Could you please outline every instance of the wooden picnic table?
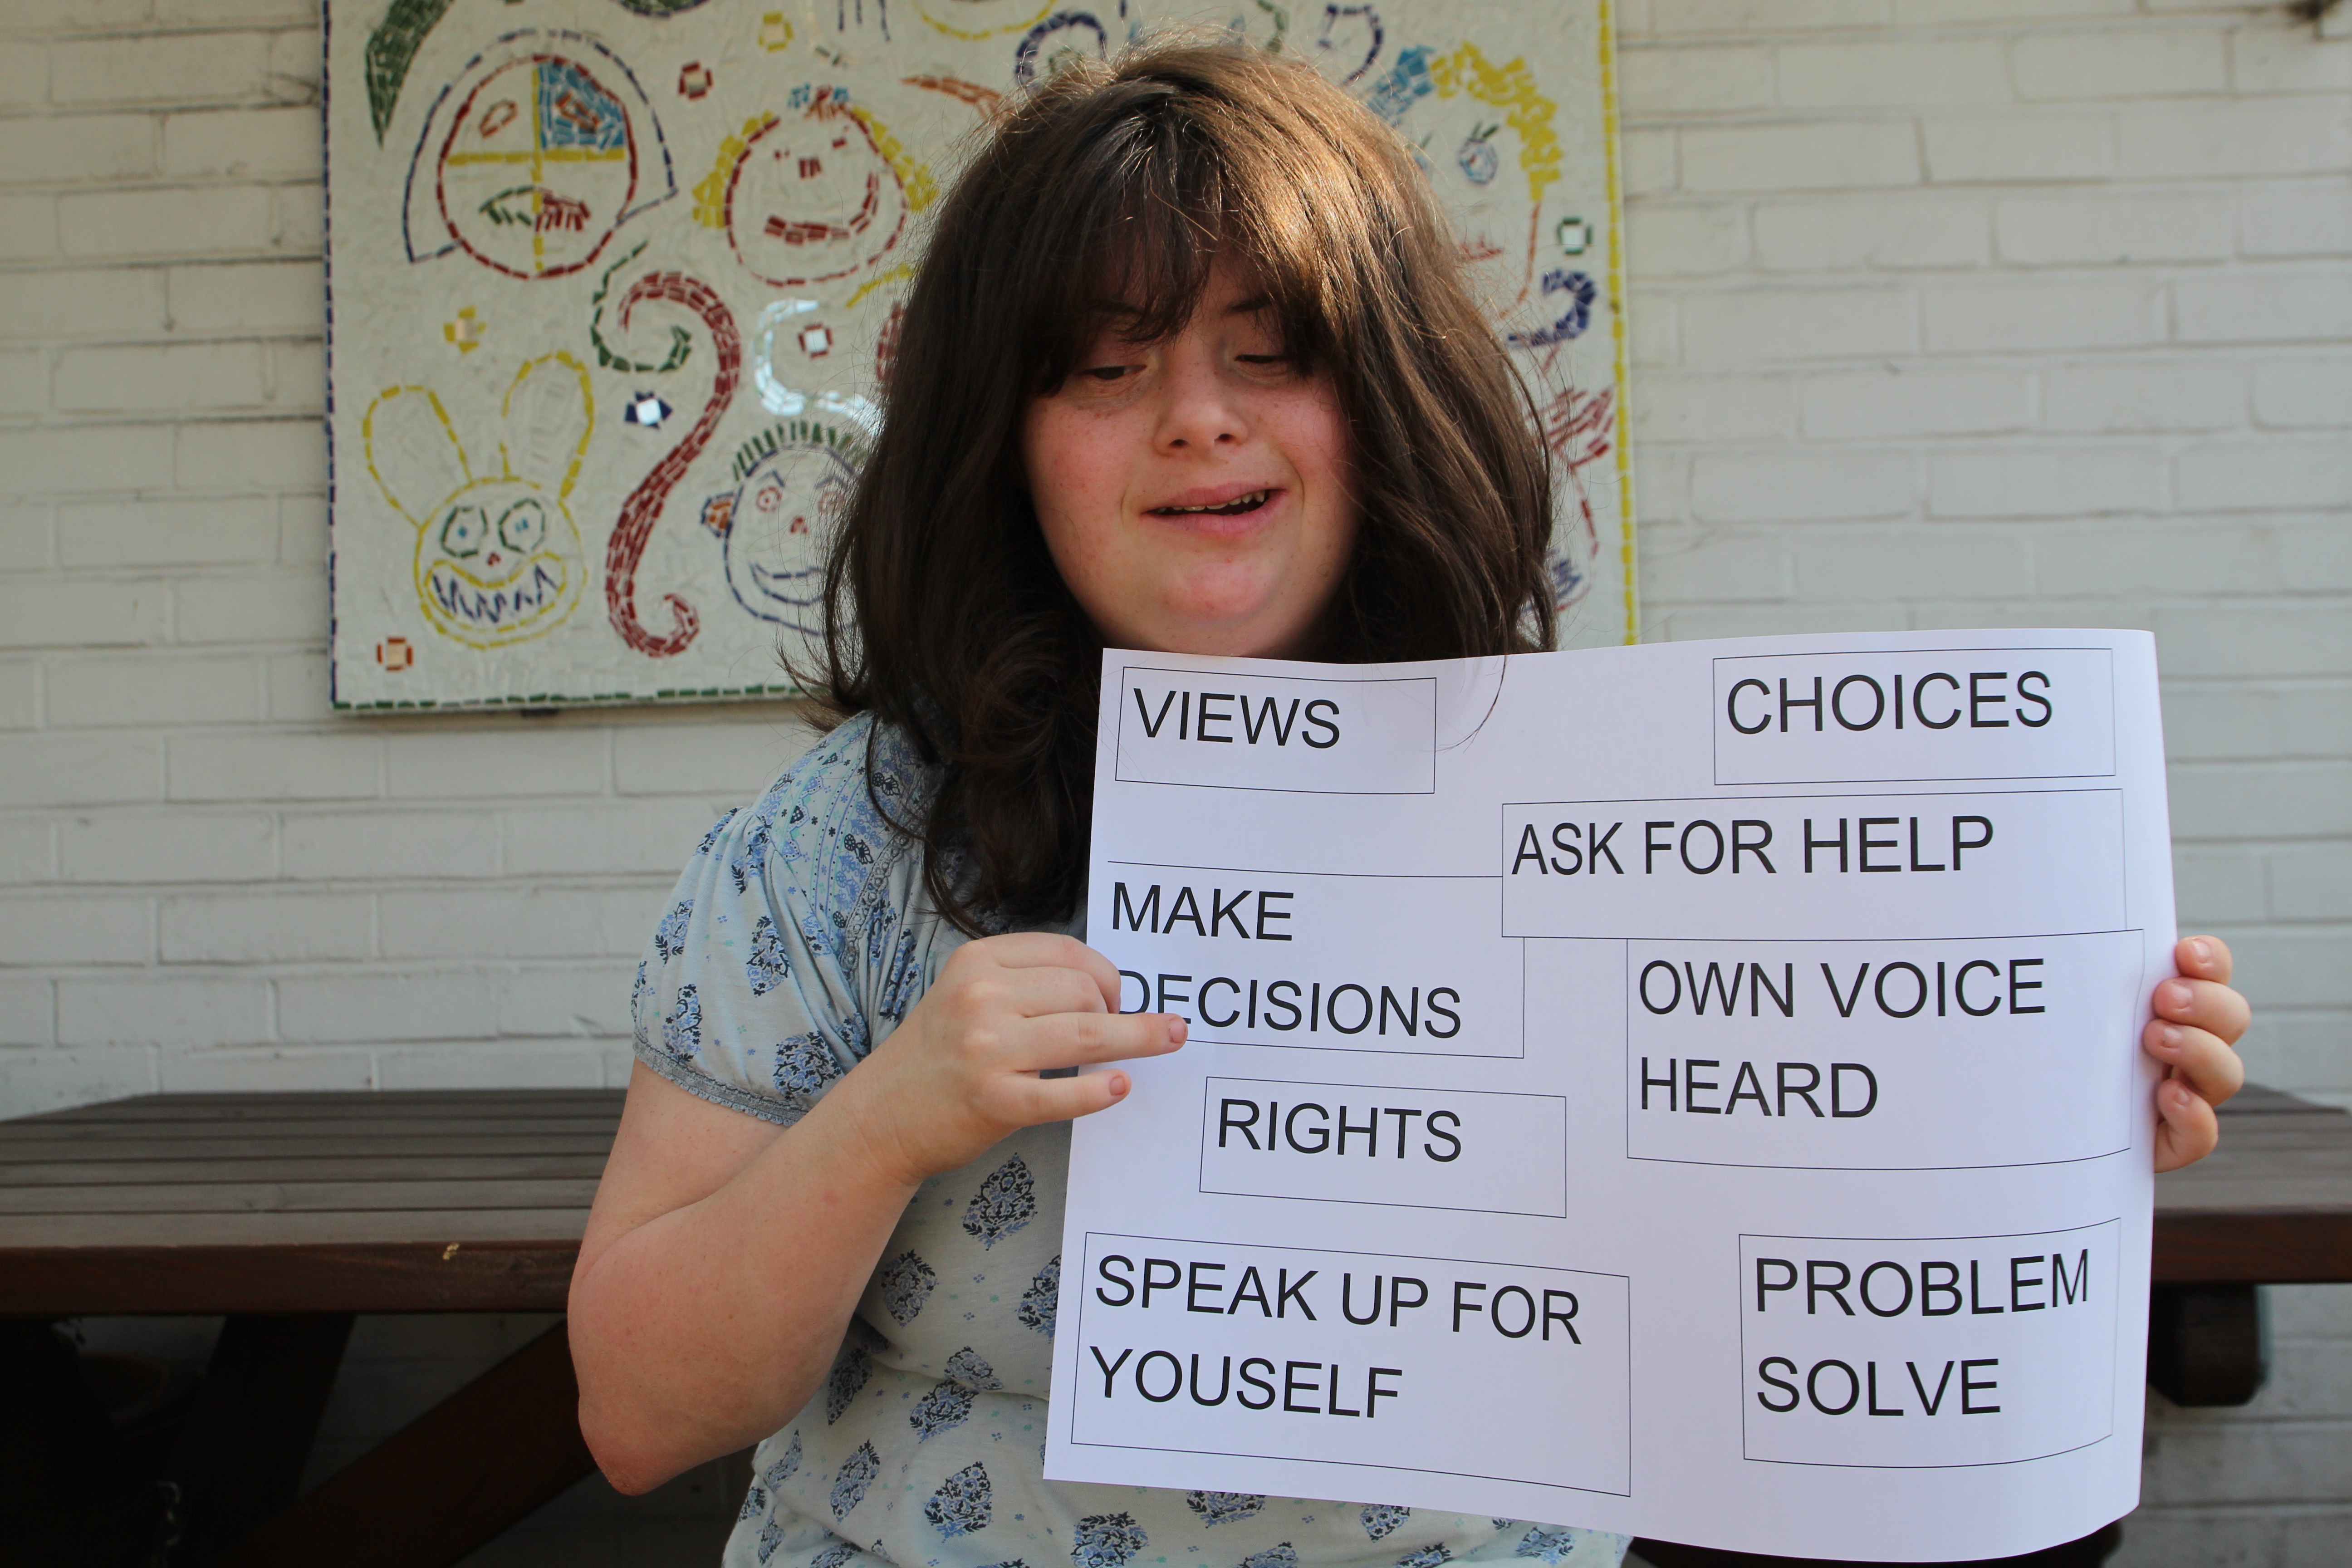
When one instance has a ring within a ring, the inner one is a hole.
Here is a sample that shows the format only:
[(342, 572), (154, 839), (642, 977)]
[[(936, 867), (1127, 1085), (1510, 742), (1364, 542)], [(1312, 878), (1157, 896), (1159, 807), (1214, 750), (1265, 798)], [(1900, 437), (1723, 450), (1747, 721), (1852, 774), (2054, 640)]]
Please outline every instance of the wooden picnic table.
[[(15, 1387), (48, 1389), (47, 1419), (92, 1431), (70, 1371), (37, 1364), (58, 1350), (48, 1320), (113, 1314), (219, 1314), (227, 1319), (162, 1482), (175, 1489), (173, 1568), (335, 1563), (341, 1568), (419, 1568), (455, 1562), (590, 1472), (593, 1465), (576, 1426), (577, 1391), (561, 1324), (309, 1493), (294, 1495), (355, 1313), (561, 1311), (588, 1208), (621, 1111), (618, 1089), (155, 1094), (0, 1122), (0, 1309)], [(2227, 1108), (2221, 1150), (2200, 1166), (2159, 1180), (2155, 1247), (2156, 1336), (2190, 1377), (2182, 1393), (2230, 1393), (2261, 1373), (2253, 1287), (2269, 1282), (2352, 1280), (2352, 1116), (2252, 1087)], [(0, 1487), (65, 1500), (89, 1486), (87, 1454), (21, 1417), (0, 1425)], [(1648, 1542), (1652, 1554), (1693, 1551)]]

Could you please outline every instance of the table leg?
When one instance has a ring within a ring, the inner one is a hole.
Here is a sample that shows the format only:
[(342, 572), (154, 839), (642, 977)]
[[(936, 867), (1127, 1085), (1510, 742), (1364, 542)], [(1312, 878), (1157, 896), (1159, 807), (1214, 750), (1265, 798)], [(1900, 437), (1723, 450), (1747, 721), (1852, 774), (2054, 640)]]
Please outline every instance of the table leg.
[(2251, 1401), (2267, 1381), (2269, 1338), (2261, 1287), (2248, 1284), (2158, 1285), (2151, 1292), (2147, 1381), (2177, 1405), (2197, 1407), (2242, 1405)]
[(129, 1568), (145, 1556), (154, 1511), (148, 1479), (139, 1469), (81, 1377), (73, 1348), (47, 1320), (0, 1321), (0, 1521), (5, 1521), (6, 1560), (24, 1568)]
[(595, 1466), (577, 1426), (578, 1394), (564, 1324), (561, 1322), (262, 1525), (211, 1568), (304, 1568), (331, 1562), (338, 1568), (438, 1568), (458, 1561), (592, 1472)]
[(205, 1568), (222, 1551), (294, 1500), (352, 1324), (352, 1313), (230, 1316), (221, 1329), (173, 1454), (161, 1478), (173, 1511), (163, 1529), (171, 1568)]

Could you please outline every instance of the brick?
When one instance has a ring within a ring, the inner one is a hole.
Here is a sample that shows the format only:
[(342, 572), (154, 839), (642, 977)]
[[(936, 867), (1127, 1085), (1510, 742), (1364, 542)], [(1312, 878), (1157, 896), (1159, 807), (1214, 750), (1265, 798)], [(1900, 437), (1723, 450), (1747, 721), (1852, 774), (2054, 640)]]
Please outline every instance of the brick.
[(2033, 386), (2023, 371), (1917, 369), (1886, 370), (1811, 377), (1801, 383), (1803, 432), (1808, 437), (1824, 439), (1881, 438), (1988, 434), (2021, 430), (2030, 425)]
[(0, 502), (0, 573), (33, 572), (47, 569), (53, 563), (51, 508), (41, 505), (21, 505)]
[(519, 877), (634, 874), (675, 876), (721, 813), (699, 799), (573, 806), (542, 805), (501, 814), (499, 832), (507, 874)]
[(1841, 357), (1870, 357), (1911, 352), (1917, 347), (1916, 300), (1908, 289), (1855, 286), (1832, 289), (1753, 289), (1688, 295), (1682, 303), (1683, 328), (1693, 344), (1705, 344), (1711, 361), (1727, 367), (1742, 363), (1778, 363)]
[(1644, 640), (1685, 640), (1785, 635), (1811, 635), (1828, 632), (1868, 632), (1908, 629), (1907, 617), (1901, 608), (1885, 603), (1823, 605), (1793, 602), (1779, 605), (1711, 605), (1678, 608), (1659, 618), (1656, 631), (1645, 628)]
[(243, 179), (320, 178), (323, 163), (320, 116), (313, 106), (263, 109), (218, 110), (168, 115), (163, 124), (163, 166), (168, 176)]
[(268, 815), (247, 811), (190, 812), (129, 812), (119, 810), (65, 817), (58, 826), (64, 879), (76, 883), (122, 883), (143, 887), (163, 884), (217, 884), (262, 880), (275, 877), (275, 824)]
[(1890, 15), (1887, 0), (1654, 0), (1654, 26), (1658, 33), (1729, 32), (1754, 33), (1780, 29), (1809, 31), (1820, 28), (1870, 26), (1886, 21)]
[(2315, 340), (2352, 338), (2352, 276), (2340, 268), (2317, 272), (2248, 269), (2221, 276), (2185, 279), (2175, 289), (2178, 336), (2188, 342), (2309, 342)]
[(1677, 132), (1671, 130), (1649, 130), (1627, 127), (1620, 135), (1621, 171), (1629, 201), (1675, 190), (1679, 184)]
[(382, 1070), (383, 1087), (387, 1089), (533, 1087), (541, 1088), (602, 1088), (603, 1077), (601, 1052), (593, 1046), (584, 1043), (527, 1047), (505, 1044), (494, 1051), (465, 1047), (405, 1050), (383, 1055)]
[(166, 275), (169, 321), (173, 331), (194, 333), (318, 332), (323, 329), (325, 282), (323, 266), (314, 259), (195, 264), (171, 268)]
[(263, 352), (254, 343), (209, 343), (194, 345), (72, 348), (60, 354), (53, 383), (52, 401), (58, 411), (73, 413), (135, 412), (253, 408), (268, 401)]
[(250, 572), (182, 579), (174, 587), (176, 638), (183, 643), (227, 642), (296, 642), (323, 647), (328, 636), (328, 595), (325, 575), (314, 568)]
[(763, 703), (738, 710), (747, 715), (742, 721), (650, 723), (617, 729), (614, 733), (614, 786), (621, 795), (677, 795), (691, 792), (708, 794), (728, 801), (749, 801), (815, 742), (815, 732), (799, 718), (796, 705)]
[(1670, 49), (1628, 49), (1619, 56), (1621, 101), (1628, 117), (1704, 114), (1766, 108), (1773, 101), (1773, 58), (1770, 50), (1754, 47), (1682, 47)]
[(0, 181), (8, 184), (80, 184), (110, 179), (134, 178), (152, 174), (156, 166), (156, 130), (152, 117), (142, 115), (79, 115), (0, 120)]
[(5, 289), (0, 289), (0, 338), (53, 342), (82, 336), (119, 337), (162, 331), (166, 325), (163, 273), (151, 269), (85, 269), (10, 273)]
[[(289, 22), (293, 23), (316, 23), (320, 15), (320, 0), (151, 0), (158, 22), (187, 21), (204, 24)], [(316, 38), (305, 38), (315, 47)]]
[(37, 816), (0, 815), (0, 884), (16, 885), (49, 882), (56, 879), (55, 834), (50, 821)]
[(47, 47), (21, 41), (12, 41), (7, 48), (0, 49), (0, 107), (15, 107), (39, 104), (48, 97), (49, 58)]
[(0, 1053), (0, 1113), (12, 1117), (35, 1114), (153, 1091), (153, 1049), (144, 1047), (127, 1046)]
[(2279, 920), (2352, 921), (2352, 846), (2341, 844), (2306, 846), (2293, 854), (2272, 857), (2269, 867), (2271, 912)]
[(1755, 452), (1733, 455), (1701, 454), (1693, 464), (1692, 507), (1695, 517), (1706, 521), (1738, 522), (1784, 520), (1845, 520), (1900, 517), (1915, 512), (1919, 502), (1916, 459), (1903, 453), (1825, 454)]
[(1895, 0), (1895, 18), (1899, 24), (1945, 26), (1991, 25), (2005, 22), (2131, 15), (2134, 9), (2133, 0)]
[(1769, 192), (1892, 187), (1918, 184), (1921, 174), (1917, 141), (1909, 124), (1866, 121), (1829, 121), (1726, 127), (1693, 126), (1681, 132), (1682, 188), (1704, 192)]
[(68, 658), (52, 663), (47, 677), (52, 724), (58, 728), (203, 724), (251, 722), (262, 719), (262, 673), (258, 660), (247, 656), (196, 656), (179, 650), (159, 650), (133, 655)]
[(2154, 261), (2217, 260), (2225, 258), (2233, 251), (2233, 225), (2229, 197), (2219, 193), (2168, 193), (2115, 196), (2081, 194), (2000, 201), (1994, 205), (1996, 247), (2002, 261), (2025, 264), (2124, 264)]
[(1746, 441), (1782, 437), (1793, 434), (1798, 403), (1793, 384), (1784, 377), (1660, 375), (1643, 378), (1633, 405), (1633, 431), (1636, 452), (1651, 441)]
[(278, 1035), (285, 1040), (331, 1043), (488, 1038), (493, 1032), (497, 997), (493, 976), (472, 969), (392, 973), (352, 970), (325, 976), (280, 978), (277, 983)]
[(2315, 38), (2312, 28), (2278, 15), (2259, 16), (2231, 29), (2228, 37), (2231, 86), (2240, 94), (2250, 96), (2306, 92), (2339, 94), (2352, 88), (2352, 38)]
[(2063, 365), (2045, 371), (2042, 378), (2042, 423), (2046, 429), (2075, 433), (2211, 430), (2237, 426), (2245, 421), (2246, 392), (2243, 376), (2236, 365), (2212, 363), (2208, 359), (2185, 359), (2179, 362)]
[(95, 258), (183, 256), (205, 252), (250, 253), (270, 250), (278, 228), (269, 189), (262, 186), (210, 186), (129, 192), (75, 193), (59, 196), (58, 218), (60, 247), (68, 256)]
[(9, 30), (19, 34), (58, 29), (80, 33), (104, 28), (133, 26), (149, 18), (149, 0), (11, 0), (7, 18)]
[(1636, 366), (1669, 366), (1678, 362), (1680, 336), (1677, 313), (1669, 302), (1663, 300), (1650, 309), (1630, 311), (1626, 329), (1630, 362)]
[(387, 735), (388, 792), (395, 799), (486, 798), (502, 801), (520, 795), (545, 796), (602, 794), (606, 788), (610, 743), (600, 715), (582, 714), (577, 720), (520, 721), (469, 725), (461, 730), (422, 730)]
[(255, 97), (262, 91), (270, 36), (256, 32), (178, 33), (130, 38), (61, 41), (50, 46), (49, 96), (53, 102), (98, 104), (228, 101)]
[(8, 743), (10, 765), (0, 776), (0, 805), (75, 806), (157, 800), (160, 796), (162, 741), (152, 734), (127, 731), (91, 733), (49, 731), (16, 736)]
[(2053, 280), (1954, 285), (1926, 289), (1922, 305), (1926, 344), (1931, 352), (2010, 352), (2043, 353), (2073, 349), (2124, 347), (2162, 342), (2167, 331), (2165, 286), (2153, 281), (2124, 277), (2090, 281)]
[(171, 737), (167, 750), (168, 797), (175, 801), (256, 802), (372, 797), (378, 794), (382, 745), (376, 735), (362, 732), (294, 733), (266, 731), (239, 733), (200, 733)]
[(1941, 529), (1925, 531), (1914, 529), (1890, 532), (1856, 532), (1840, 538), (1834, 548), (1804, 551), (1795, 563), (1798, 597), (1811, 602), (1927, 596), (2015, 599), (2027, 592), (2026, 550), (2022, 537), (1977, 529), (1961, 533)]
[(39, 665), (32, 659), (0, 660), (0, 730), (23, 730), (37, 727), (42, 721), (42, 672)]
[(1641, 567), (1646, 594), (1659, 602), (1686, 603), (1771, 602), (1790, 599), (1793, 591), (1791, 552), (1785, 543), (1767, 533), (1706, 529), (1645, 529), (1643, 533)]
[(2337, 508), (2352, 503), (2352, 451), (2339, 441), (2289, 441), (2274, 437), (2267, 441), (2250, 441), (2190, 447), (2180, 454), (2175, 465), (2176, 500), (2181, 507), (2199, 510), (2230, 510), (2286, 507)]
[(63, 895), (17, 896), (0, 902), (0, 962), (9, 965), (144, 963), (152, 957), (152, 910), (144, 898)]
[(2338, 679), (2332, 684), (2301, 683), (2279, 688), (2241, 679), (2191, 684), (2168, 669), (2163, 691), (2168, 753), (2175, 758), (2211, 759), (2342, 756), (2344, 735), (2352, 734), (2352, 688)]
[(1921, 129), (1928, 179), (1936, 183), (2016, 183), (2102, 179), (2113, 174), (2117, 160), (2116, 126), (2112, 117), (2101, 114), (2032, 114), (2015, 112), (1994, 116), (1927, 118)]
[(1890, 269), (1980, 266), (1990, 255), (1991, 225), (1983, 203), (1947, 195), (1927, 198), (1771, 202), (1759, 205), (1753, 218), (1758, 259), (1766, 270), (1811, 272), (1861, 268)]
[(159, 584), (15, 575), (0, 580), (0, 647), (88, 647), (147, 643), (161, 640), (165, 629), (165, 594)]
[(71, 1046), (146, 1044), (184, 1047), (247, 1043), (268, 1037), (269, 994), (268, 985), (257, 979), (186, 976), (165, 979), (60, 980), (58, 989), (58, 1034), (60, 1044)]
[[(52, 983), (45, 979), (19, 978), (0, 975), (0, 1047), (36, 1047), (50, 1045), (54, 1037), (54, 1005)], [(20, 1109), (0, 1098), (0, 1114), (10, 1115), (23, 1114)]]
[(1652, 277), (1700, 276), (1734, 270), (1749, 260), (1746, 216), (1741, 209), (1730, 205), (1674, 205), (1648, 203), (1635, 205), (1626, 216), (1629, 251), (1643, 258), (1643, 273)]
[(272, 247), (280, 254), (309, 258), (320, 258), (324, 249), (325, 215), (322, 188), (317, 184), (276, 186), (271, 233)]
[(358, 812), (289, 813), (282, 823), (282, 852), (285, 875), (305, 880), (377, 879), (481, 879), (503, 875), (497, 816), (486, 807), (457, 807), (427, 811), (379, 809)]
[(1913, 108), (1962, 104), (2006, 103), (2012, 96), (2000, 41), (1946, 38), (1784, 45), (1775, 51), (1780, 101), (1796, 108)]
[(373, 955), (374, 899), (365, 894), (306, 892), (185, 895), (163, 899), (160, 913), (161, 956), (165, 963), (243, 963), (364, 959)]
[(279, 31), (272, 37), (267, 64), (267, 89), (278, 101), (315, 106), (320, 98), (323, 61), (320, 37), (313, 27)]
[(2161, 503), (2164, 472), (2162, 458), (2156, 451), (2105, 447), (2071, 448), (2020, 447), (1997, 451), (1931, 454), (1928, 459), (1929, 513), (1937, 517), (2062, 517), (2152, 510)]
[(2028, 34), (2011, 46), (2011, 67), (2020, 96), (2030, 100), (2142, 99), (2169, 95), (2220, 92), (2227, 86), (2227, 61), (2222, 34), (2211, 28), (2162, 28), (2138, 23), (2091, 32)]
[[(46, 259), (57, 255), (58, 246), (55, 197), (45, 195), (0, 195), (0, 260)], [(0, 58), (7, 52), (0, 49)]]
[(2226, 526), (2206, 518), (2189, 522), (2132, 518), (2036, 529), (2032, 535), (2035, 590), (2042, 595), (2094, 596), (2120, 594), (2155, 596), (2174, 593), (2184, 582), (2194, 582), (2200, 595), (2278, 593), (2284, 582), (2273, 530), (2261, 526)]
[(2328, 510), (2302, 524), (2278, 523), (2274, 531), (2280, 562), (2281, 582), (2303, 592), (2352, 590), (2352, 531), (2343, 528), (2340, 511)]
[(261, 422), (220, 422), (184, 425), (175, 432), (173, 468), (178, 483), (188, 488), (220, 489), (268, 488), (323, 489), (326, 480), (326, 439), (322, 425), (316, 417)]
[(314, 722), (335, 718), (330, 696), (331, 667), (325, 649), (273, 654), (268, 661), (269, 718), (279, 721)]
[(2243, 846), (2205, 846), (2176, 843), (2173, 853), (2175, 887), (2181, 927), (2185, 931), (2263, 920), (2267, 914), (2263, 862), (2257, 854)]
[(40, 350), (0, 351), (0, 415), (37, 415), (47, 408), (47, 356)]
[(634, 959), (642, 952), (661, 913), (669, 879), (660, 885), (632, 889), (557, 887), (488, 889), (457, 889), (384, 892), (379, 896), (382, 949), (388, 959), (572, 959), (596, 954)]
[(275, 502), (260, 498), (244, 499), (69, 502), (59, 508), (58, 538), (60, 561), (67, 567), (125, 567), (202, 564), (267, 564), (276, 557), (278, 527)]
[[(2163, 609), (2156, 618), (2161, 658), (2170, 674), (2203, 677), (2339, 677), (2352, 666), (2352, 616), (2336, 605), (2283, 602), (2249, 605), (2225, 602)], [(2352, 788), (2342, 794), (2346, 811), (2352, 812)]]
[(2169, 179), (2242, 175), (2268, 176), (2338, 172), (2352, 161), (2352, 120), (2330, 102), (2182, 104), (2159, 110), (2126, 110), (2118, 116), (2118, 173), (2128, 176)]
[[(158, 1056), (158, 1089), (166, 1093), (209, 1093), (266, 1090), (273, 1092), (345, 1090), (364, 1090), (377, 1089), (373, 1055), (365, 1050), (296, 1047), (165, 1049)], [(337, 1377), (338, 1397), (350, 1363)]]
[(310, 339), (274, 342), (268, 346), (268, 400), (274, 406), (289, 411), (323, 415), (327, 398), (327, 368), (323, 339)]
[(2352, 202), (2344, 201), (2340, 184), (2249, 183), (2240, 189), (2241, 243), (2246, 256), (2263, 258), (2352, 255)]

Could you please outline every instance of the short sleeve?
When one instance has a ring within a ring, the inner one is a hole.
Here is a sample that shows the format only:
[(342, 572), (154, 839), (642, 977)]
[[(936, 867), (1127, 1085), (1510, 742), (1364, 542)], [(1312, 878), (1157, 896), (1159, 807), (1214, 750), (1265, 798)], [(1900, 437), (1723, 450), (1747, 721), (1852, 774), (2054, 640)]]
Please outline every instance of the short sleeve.
[[(840, 727), (778, 779), (753, 806), (728, 814), (707, 833), (680, 877), (639, 965), (633, 999), (635, 1056), (652, 1070), (703, 1099), (783, 1125), (793, 1123), (872, 1048), (877, 1018), (892, 1025), (921, 985), (919, 945), (907, 927), (905, 891), (920, 881), (916, 847), (883, 820), (866, 788), (866, 760), (871, 724), (862, 717)], [(902, 767), (885, 780), (888, 793), (911, 794)]]

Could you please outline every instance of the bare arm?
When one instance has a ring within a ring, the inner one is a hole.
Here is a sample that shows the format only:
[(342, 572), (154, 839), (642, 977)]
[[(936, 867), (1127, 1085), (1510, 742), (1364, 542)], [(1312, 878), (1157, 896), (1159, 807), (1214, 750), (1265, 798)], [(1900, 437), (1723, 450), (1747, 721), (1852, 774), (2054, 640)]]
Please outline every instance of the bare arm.
[(1125, 1097), (1129, 1079), (1118, 1071), (1046, 1081), (1041, 1069), (1162, 1054), (1181, 1043), (1182, 1023), (1161, 1015), (1117, 1015), (1118, 973), (1107, 960), (1070, 938), (1017, 933), (960, 948), (899, 1028), (788, 1131), (698, 1099), (640, 1066), (635, 1069), (621, 1126), (593, 1209), (570, 1293), (571, 1339), (580, 1382), (582, 1430), (605, 1475), (623, 1492), (643, 1492), (700, 1461), (740, 1449), (776, 1430), (807, 1402), (830, 1366), (856, 1303), (907, 1203), (925, 1178), (965, 1164), (1017, 1128), (1097, 1111)]

